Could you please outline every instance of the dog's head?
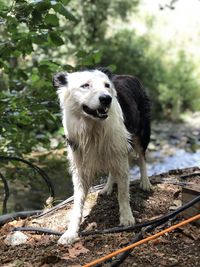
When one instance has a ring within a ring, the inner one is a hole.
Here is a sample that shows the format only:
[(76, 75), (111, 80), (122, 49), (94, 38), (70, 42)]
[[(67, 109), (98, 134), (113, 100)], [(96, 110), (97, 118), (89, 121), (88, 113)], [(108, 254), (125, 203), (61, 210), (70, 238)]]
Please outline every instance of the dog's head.
[(109, 110), (112, 105), (112, 101), (116, 94), (113, 84), (111, 80), (111, 72), (104, 68), (99, 68), (101, 69), (83, 71), (71, 73), (58, 73), (54, 75), (53, 79), (53, 83), (54, 87), (58, 89), (61, 106), (65, 108), (69, 108), (80, 115), (89, 117), (93, 119), (106, 119), (109, 115)]

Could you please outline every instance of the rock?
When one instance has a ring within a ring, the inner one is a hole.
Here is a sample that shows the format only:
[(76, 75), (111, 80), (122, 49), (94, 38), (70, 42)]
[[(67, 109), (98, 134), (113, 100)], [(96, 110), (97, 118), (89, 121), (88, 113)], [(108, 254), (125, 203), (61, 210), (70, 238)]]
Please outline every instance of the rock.
[(182, 201), (178, 199), (177, 199), (173, 201), (174, 205), (178, 208), (182, 206)]
[(182, 201), (177, 199), (173, 201), (173, 206), (170, 206), (169, 209), (170, 210), (172, 211), (177, 209), (178, 208), (182, 206)]
[(19, 231), (18, 231), (14, 232), (14, 233), (7, 236), (5, 240), (5, 243), (8, 245), (15, 246), (26, 243), (27, 239), (28, 241), (28, 236), (27, 236), (21, 232)]

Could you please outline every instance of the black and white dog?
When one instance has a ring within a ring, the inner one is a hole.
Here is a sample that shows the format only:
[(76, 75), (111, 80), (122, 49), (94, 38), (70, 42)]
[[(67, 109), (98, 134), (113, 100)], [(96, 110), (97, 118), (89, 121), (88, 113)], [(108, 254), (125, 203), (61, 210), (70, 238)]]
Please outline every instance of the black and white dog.
[(146, 171), (145, 154), (150, 138), (150, 105), (149, 100), (140, 82), (135, 77), (126, 75), (114, 75), (108, 70), (104, 68), (89, 70), (71, 73), (59, 73), (54, 76), (53, 81), (54, 87), (58, 89), (58, 94), (63, 115), (63, 124), (65, 133), (68, 143), (68, 157), (71, 167), (74, 189), (74, 205), (68, 229), (61, 237), (58, 242), (61, 244), (70, 244), (78, 237), (78, 233), (81, 220), (84, 202), (88, 191), (95, 177), (100, 174), (105, 173), (109, 175), (108, 180), (102, 193), (111, 194), (114, 182), (118, 184), (118, 198), (120, 213), (120, 224), (127, 226), (136, 223), (130, 207), (129, 198), (129, 167), (133, 159), (137, 156), (137, 161), (140, 168), (141, 176), (141, 183), (140, 185), (143, 190), (149, 191), (151, 187)]

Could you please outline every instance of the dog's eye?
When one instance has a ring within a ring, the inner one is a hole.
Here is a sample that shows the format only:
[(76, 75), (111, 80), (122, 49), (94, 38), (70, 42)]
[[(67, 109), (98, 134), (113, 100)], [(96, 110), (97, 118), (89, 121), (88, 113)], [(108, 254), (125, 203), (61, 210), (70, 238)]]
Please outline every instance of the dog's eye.
[(89, 83), (86, 83), (80, 86), (83, 88), (88, 88), (90, 86)]
[(108, 88), (110, 88), (110, 84), (109, 83), (105, 83), (105, 87)]

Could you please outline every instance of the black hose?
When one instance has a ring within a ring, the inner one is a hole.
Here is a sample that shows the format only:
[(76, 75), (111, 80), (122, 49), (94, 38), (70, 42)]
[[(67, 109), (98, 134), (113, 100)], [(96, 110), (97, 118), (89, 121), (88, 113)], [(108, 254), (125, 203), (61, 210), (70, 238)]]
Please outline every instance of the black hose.
[[(156, 219), (148, 221), (143, 223), (137, 224), (133, 226), (127, 227), (116, 227), (102, 230), (90, 231), (83, 231), (78, 234), (81, 236), (85, 236), (101, 234), (116, 233), (120, 232), (129, 231), (144, 227), (151, 225), (161, 224), (169, 220), (174, 217), (178, 214), (200, 201), (200, 195), (199, 195), (176, 210), (166, 215), (160, 217)], [(64, 233), (59, 232), (49, 229), (45, 228), (29, 227), (16, 227), (18, 228), (14, 228), (13, 231), (34, 231), (42, 233), (57, 235), (59, 236), (63, 234)]]
[(26, 164), (32, 168), (38, 173), (39, 173), (42, 178), (43, 178), (47, 185), (49, 189), (50, 196), (54, 198), (55, 194), (53, 185), (49, 177), (44, 170), (43, 170), (37, 166), (30, 162), (21, 158), (15, 157), (4, 156), (0, 156), (0, 161), (17, 161), (22, 162)]
[[(164, 221), (160, 221), (152, 225), (147, 226), (146, 229), (142, 230), (134, 236), (134, 238), (131, 243), (132, 244), (133, 244), (143, 239), (144, 234), (148, 232), (148, 233), (152, 232), (155, 228), (167, 222), (169, 220), (167, 219)], [(108, 267), (117, 267), (125, 261), (125, 260), (130, 254), (133, 249), (130, 249), (118, 255), (114, 261), (112, 261), (111, 265)], [(96, 265), (93, 267), (100, 267), (103, 265)], [(177, 215), (172, 216), (174, 217)]]
[(43, 211), (39, 210), (34, 210), (36, 211), (22, 211), (9, 214), (7, 214), (0, 216), (0, 226), (4, 225), (4, 224), (9, 222), (17, 218), (19, 218), (23, 219), (28, 217), (31, 216), (40, 214)]
[(7, 213), (7, 202), (10, 194), (9, 189), (8, 183), (7, 183), (6, 179), (2, 173), (0, 173), (0, 177), (2, 180), (4, 187), (4, 195), (2, 209), (2, 213), (5, 214)]
[[(139, 228), (145, 227), (147, 228), (143, 230), (136, 234), (134, 238), (131, 243), (132, 244), (142, 239), (144, 234), (145, 233), (150, 232), (156, 228), (157, 227), (165, 223), (183, 211), (194, 205), (200, 201), (200, 195), (199, 195), (174, 211), (169, 213), (169, 214), (162, 216), (154, 220), (149, 221), (142, 223), (136, 225), (131, 227), (122, 227), (124, 228), (118, 227), (103, 230), (89, 231), (84, 232), (84, 231), (79, 233), (80, 236), (85, 236), (99, 234), (114, 233), (133, 230)], [(42, 233), (51, 234), (59, 236), (61, 236), (63, 233), (49, 229), (45, 228), (25, 227), (17, 227), (19, 228), (14, 228), (13, 231), (32, 231)], [(124, 252), (117, 256), (117, 257), (114, 261), (110, 260), (109, 259), (109, 263), (111, 261), (110, 267), (117, 267), (124, 262), (126, 258), (130, 255), (132, 249), (129, 250)], [(99, 264), (94, 266), (95, 267), (101, 267), (102, 265), (103, 264)]]
[[(145, 229), (141, 231), (137, 234), (135, 236), (131, 243), (132, 244), (133, 244), (139, 241), (143, 238), (144, 233), (148, 233), (152, 231), (157, 227), (165, 223), (170, 219), (174, 218), (178, 214), (184, 210), (190, 207), (200, 201), (200, 194), (199, 196), (195, 198), (191, 201), (187, 203), (173, 212), (167, 215), (162, 217), (155, 223), (151, 225), (150, 225)], [(122, 264), (125, 260), (130, 254), (133, 249), (130, 249), (126, 251), (117, 256), (115, 260), (113, 260), (109, 267), (117, 267)], [(102, 267), (102, 263), (94, 266), (95, 267)]]
[(61, 236), (61, 235), (65, 233), (63, 232), (59, 232), (48, 228), (34, 227), (15, 227), (17, 228), (13, 228), (12, 231), (22, 231), (26, 232), (27, 231), (39, 233), (51, 235)]
[[(37, 217), (42, 217), (46, 215), (56, 211), (57, 210), (62, 208), (68, 203), (74, 200), (72, 195), (71, 197), (62, 202), (41, 214)], [(95, 192), (101, 189), (106, 185), (104, 184), (99, 184), (101, 185), (97, 185), (91, 188), (89, 192)], [(194, 173), (182, 176), (179, 177), (184, 179), (192, 176), (200, 175), (200, 173), (194, 172)], [(183, 182), (175, 182), (175, 184), (182, 185), (187, 185), (187, 183)], [(136, 183), (136, 181), (131, 181), (130, 184), (130, 186), (134, 186)], [(162, 182), (160, 181), (156, 181), (156, 182), (152, 180), (151, 182), (155, 184)], [(123, 231), (127, 231), (126, 228), (122, 228), (126, 230)], [(174, 183), (172, 182), (171, 182), (172, 184)], [(116, 228), (119, 229), (121, 228)], [(113, 229), (114, 231), (114, 228)]]
[[(122, 253), (119, 255), (117, 257), (114, 261), (111, 260), (113, 259), (109, 259), (103, 263), (97, 264), (93, 267), (103, 267), (101, 266), (105, 263), (113, 262), (110, 264), (110, 267), (112, 267), (120, 265), (129, 255), (131, 251), (132, 250), (127, 250), (129, 251), (124, 251), (126, 252)], [(135, 235), (133, 240), (132, 243), (134, 243), (142, 239), (143, 237), (143, 233), (142, 231), (140, 232)]]
[[(124, 252), (117, 256), (117, 257), (110, 265), (110, 267), (116, 267), (120, 265), (120, 264), (124, 262), (124, 261), (130, 254), (132, 250), (132, 249), (129, 250)], [(132, 240), (131, 244), (135, 243), (139, 241), (143, 238), (144, 233), (148, 231), (149, 232), (155, 228), (156, 227), (150, 226), (146, 227), (150, 229), (147, 229), (143, 231), (141, 231), (135, 235), (133, 240)], [(100, 267), (103, 265), (98, 265), (98, 267)], [(97, 267), (97, 265), (96, 265), (93, 267)]]
[(88, 235), (102, 234), (113, 233), (128, 231), (131, 231), (140, 228), (145, 227), (154, 224), (165, 221), (164, 222), (172, 218), (181, 212), (195, 204), (199, 202), (200, 200), (200, 195), (190, 201), (185, 204), (174, 211), (166, 215), (164, 215), (156, 219), (148, 221), (143, 223), (137, 224), (133, 226), (125, 227), (116, 227), (103, 230), (90, 231), (84, 232), (82, 232), (79, 234), (85, 236)]

